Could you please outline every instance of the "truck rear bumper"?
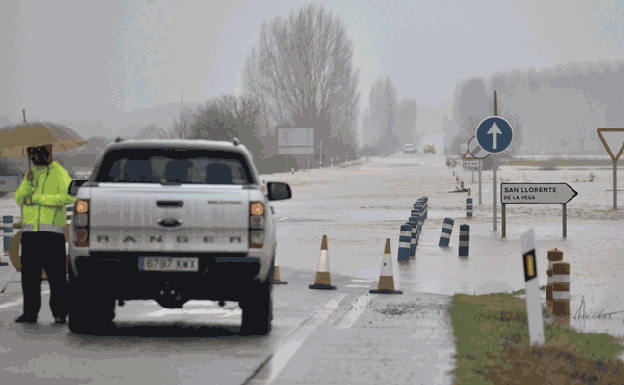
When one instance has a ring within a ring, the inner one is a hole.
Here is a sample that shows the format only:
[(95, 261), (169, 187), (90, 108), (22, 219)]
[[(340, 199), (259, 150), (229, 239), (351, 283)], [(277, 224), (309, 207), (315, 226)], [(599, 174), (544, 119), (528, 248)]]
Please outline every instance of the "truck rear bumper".
[(198, 272), (183, 271), (179, 272), (139, 271), (139, 258), (145, 256), (164, 256), (158, 253), (130, 252), (91, 252), (90, 256), (77, 256), (71, 263), (79, 281), (91, 283), (117, 299), (132, 300), (141, 300), (156, 299), (167, 291), (174, 290), (188, 300), (212, 300), (237, 301), (248, 296), (261, 265), (260, 259), (246, 254), (230, 253), (168, 253), (166, 256), (174, 257), (195, 257), (199, 260)]

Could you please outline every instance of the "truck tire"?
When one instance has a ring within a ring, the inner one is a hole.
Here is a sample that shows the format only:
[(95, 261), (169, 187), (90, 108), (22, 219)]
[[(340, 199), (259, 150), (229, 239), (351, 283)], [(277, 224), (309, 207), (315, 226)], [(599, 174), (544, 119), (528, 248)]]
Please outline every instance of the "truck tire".
[(96, 335), (107, 334), (114, 326), (113, 320), (115, 316), (115, 299), (100, 292), (94, 285), (86, 284), (76, 277), (70, 272), (70, 300), (68, 326), (71, 332), (78, 334)]
[(246, 335), (266, 335), (271, 331), (272, 327), (271, 323), (273, 318), (273, 310), (272, 287), (274, 267), (274, 263), (272, 263), (267, 278), (265, 282), (254, 282), (249, 291), (250, 294), (247, 299), (242, 302), (242, 315), (241, 332)]

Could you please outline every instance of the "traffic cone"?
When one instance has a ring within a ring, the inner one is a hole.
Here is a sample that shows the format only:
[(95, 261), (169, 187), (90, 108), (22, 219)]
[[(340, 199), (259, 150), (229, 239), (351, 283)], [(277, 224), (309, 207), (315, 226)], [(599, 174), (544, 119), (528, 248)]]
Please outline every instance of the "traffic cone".
[(378, 294), (402, 294), (403, 292), (394, 289), (394, 284), (390, 245), (390, 239), (388, 238), (386, 242), (382, 265), (381, 270), (380, 277), (377, 290), (370, 290), (369, 293)]
[(277, 256), (276, 254), (275, 262), (273, 278), (273, 284), (287, 284), (287, 282), (285, 281), (281, 281), (280, 272), (279, 267), (277, 263)]
[(311, 289), (318, 289), (335, 290), (336, 286), (331, 286), (331, 276), (329, 268), (328, 243), (326, 235), (323, 235), (321, 247), (321, 251), (318, 266), (317, 271), (315, 275), (315, 279), (314, 284), (308, 286)]

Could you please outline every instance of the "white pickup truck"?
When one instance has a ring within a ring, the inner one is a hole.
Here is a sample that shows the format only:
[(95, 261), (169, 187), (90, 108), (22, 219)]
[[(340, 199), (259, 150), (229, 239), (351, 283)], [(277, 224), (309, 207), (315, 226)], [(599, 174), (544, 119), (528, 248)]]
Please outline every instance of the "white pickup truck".
[(243, 312), (241, 330), (245, 334), (266, 334), (271, 330), (272, 310), (272, 281), (277, 242), (275, 224), (268, 202), (292, 198), (290, 187), (286, 183), (268, 182), (264, 192), (250, 152), (235, 139), (231, 143), (200, 140), (135, 140), (112, 143), (104, 151), (97, 163), (89, 180), (72, 181), (68, 193), (76, 197), (70, 233), (69, 251), (71, 303), (69, 315), (69, 328), (74, 333), (95, 334), (114, 325), (116, 302), (122, 307), (127, 300), (155, 300), (164, 308), (180, 308), (189, 300), (217, 300), (222, 307), (225, 301), (238, 301)]

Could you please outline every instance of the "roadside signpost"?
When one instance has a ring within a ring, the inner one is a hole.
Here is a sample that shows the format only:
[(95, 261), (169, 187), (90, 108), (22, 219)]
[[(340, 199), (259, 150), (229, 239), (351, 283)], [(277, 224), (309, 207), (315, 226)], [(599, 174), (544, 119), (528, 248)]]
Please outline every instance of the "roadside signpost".
[(506, 204), (562, 204), (563, 228), (563, 237), (567, 238), (567, 203), (579, 194), (571, 186), (566, 183), (502, 183), (500, 188), (502, 211), (502, 238), (506, 237)]
[(598, 128), (597, 131), (599, 137), (603, 145), (612, 159), (613, 165), (613, 208), (617, 209), (617, 162), (619, 158), (624, 150), (624, 128)]
[(314, 153), (314, 128), (278, 128), (278, 154), (286, 154), (286, 172), (288, 172), (288, 165), (287, 163), (288, 155), (295, 155), (308, 154), (308, 172), (309, 170), (309, 155)]
[[(474, 183), (474, 172), (475, 168), (479, 168), (480, 163), (480, 159), (475, 159), (467, 150), (463, 153), (463, 165), (464, 169), (470, 169), (471, 171), (472, 179), (472, 183)], [(466, 143), (466, 147), (467, 149), (467, 145)]]
[(540, 296), (537, 262), (535, 246), (535, 239), (534, 228), (526, 232), (521, 235), (521, 247), (525, 285), (525, 299), (530, 341), (531, 344), (542, 345), (545, 343), (545, 338)]
[[(513, 140), (513, 129), (509, 123), (504, 119), (497, 116), (497, 93), (495, 89), (494, 94), (494, 116), (491, 116), (481, 121), (475, 132), (475, 138), (479, 147), (484, 151), (494, 155), (502, 153), (509, 148)], [(493, 158), (493, 230), (497, 231), (497, 196), (496, 192), (497, 184), (497, 166), (498, 168), (495, 155)]]
[[(474, 158), (478, 159), (482, 159), (490, 155), (489, 153), (481, 149), (477, 142), (476, 137), (472, 137), (468, 144), (468, 151)], [(482, 203), (482, 188), (481, 165), (481, 161), (479, 161), (478, 168), (479, 190), (479, 205), (483, 204)]]

